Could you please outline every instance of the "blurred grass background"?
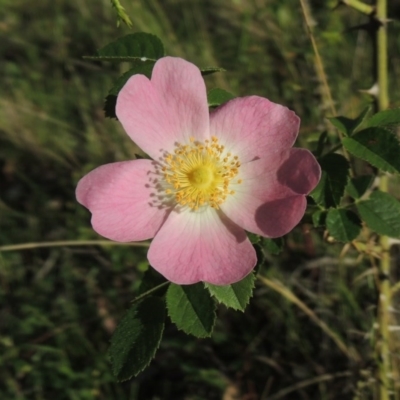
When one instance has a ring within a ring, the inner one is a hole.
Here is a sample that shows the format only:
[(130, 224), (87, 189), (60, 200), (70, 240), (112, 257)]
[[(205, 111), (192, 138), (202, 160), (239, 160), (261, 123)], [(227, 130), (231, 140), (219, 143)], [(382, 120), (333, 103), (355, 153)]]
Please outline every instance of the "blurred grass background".
[[(321, 239), (322, 233), (312, 229), (307, 216), (303, 223), (287, 238), (283, 254), (278, 257), (268, 255), (264, 272), (269, 278), (277, 278), (345, 343), (351, 354), (345, 354), (302, 310), (275, 290), (258, 284), (252, 303), (244, 314), (220, 308), (220, 319), (212, 340), (198, 340), (184, 335), (168, 325), (160, 350), (151, 366), (135, 379), (121, 384), (114, 381), (107, 358), (108, 343), (114, 328), (134, 295), (146, 266), (146, 247), (112, 246), (80, 246), (36, 247), (28, 251), (0, 251), (0, 398), (5, 400), (178, 399), (313, 399), (317, 400), (354, 399), (375, 399), (374, 386), (376, 359), (374, 352), (374, 323), (376, 296), (371, 263), (339, 244), (328, 244)], [(81, 58), (129, 31), (125, 26), (117, 27), (115, 14), (108, 0), (35, 0), (0, 0), (0, 246), (22, 243), (74, 240), (79, 241), (101, 239), (91, 230), (88, 212), (76, 203), (74, 193), (76, 182), (88, 171), (106, 162), (131, 159), (137, 150), (118, 124), (103, 117), (103, 100), (112, 84), (124, 67), (86, 61)], [(316, 138), (328, 125), (324, 117), (329, 115), (316, 73), (313, 53), (306, 33), (299, 2), (291, 0), (127, 0), (123, 4), (134, 25), (132, 30), (154, 33), (163, 40), (169, 55), (181, 56), (201, 66), (222, 66), (227, 72), (206, 77), (208, 88), (221, 87), (237, 95), (257, 94), (286, 105), (303, 118), (299, 143), (312, 149)], [(338, 113), (354, 118), (371, 99), (359, 90), (372, 87), (372, 45), (367, 31), (350, 28), (367, 23), (368, 18), (345, 6), (335, 8), (336, 1), (308, 1), (315, 24), (314, 29)], [(390, 95), (392, 106), (400, 106), (400, 22), (394, 21), (389, 25)], [(390, 2), (388, 15), (393, 18), (400, 15), (400, 3)]]

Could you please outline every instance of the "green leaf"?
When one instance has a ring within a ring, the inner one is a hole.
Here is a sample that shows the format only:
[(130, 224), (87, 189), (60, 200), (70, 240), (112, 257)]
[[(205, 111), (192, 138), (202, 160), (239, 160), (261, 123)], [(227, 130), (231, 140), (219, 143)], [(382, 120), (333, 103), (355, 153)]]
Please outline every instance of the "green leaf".
[(362, 197), (373, 182), (375, 177), (372, 175), (364, 175), (351, 179), (346, 188), (346, 192), (352, 197), (355, 199), (358, 199)]
[(314, 227), (326, 226), (326, 220), (327, 212), (324, 210), (318, 210), (312, 214), (312, 219)]
[(204, 76), (212, 74), (218, 72), (225, 72), (226, 70), (222, 68), (218, 67), (207, 67), (203, 68), (200, 68), (201, 74)]
[(362, 201), (357, 204), (357, 208), (361, 216), (362, 220), (366, 222), (367, 226), (379, 234), (397, 238), (400, 237), (400, 202), (394, 197), (387, 193), (375, 190), (367, 200)]
[(366, 121), (366, 126), (369, 127), (380, 127), (393, 126), (400, 125), (400, 108), (396, 108), (398, 109), (391, 109), (378, 112)]
[(157, 36), (151, 34), (140, 32), (130, 34), (120, 38), (110, 43), (98, 51), (98, 55), (85, 57), (88, 59), (123, 62), (124, 61), (140, 61), (144, 63), (148, 62), (150, 63), (155, 61), (165, 55), (163, 43), (161, 41)]
[(395, 135), (386, 129), (373, 127), (362, 130), (350, 138), (344, 138), (342, 142), (344, 146), (351, 154), (364, 160), (376, 167), (387, 172), (400, 172), (400, 145)]
[(202, 283), (191, 285), (181, 285), (171, 284), (168, 289), (166, 298), (167, 302), (168, 313), (172, 322), (176, 324), (178, 329), (200, 338), (211, 336), (216, 317), (215, 310), (215, 304), (208, 291), (204, 287)]
[(319, 161), (322, 171), (321, 179), (318, 185), (310, 194), (316, 203), (325, 208), (334, 207), (339, 205), (349, 178), (349, 173), (350, 167), (348, 161), (343, 156), (333, 153), (335, 154), (329, 154), (319, 159)]
[(127, 380), (141, 372), (150, 362), (154, 356), (161, 340), (164, 327), (165, 313), (165, 304), (163, 300), (155, 297), (148, 297), (143, 300), (133, 305), (128, 311), (120, 322), (111, 339), (111, 345), (109, 351), (113, 372), (119, 381)]
[(365, 119), (366, 116), (370, 110), (370, 107), (366, 107), (360, 114), (357, 118), (353, 119), (348, 118), (343, 116), (328, 118), (331, 123), (340, 131), (349, 136), (355, 131), (357, 127), (361, 125), (361, 124)]
[(252, 272), (240, 281), (230, 285), (222, 286), (218, 286), (206, 283), (205, 286), (216, 299), (218, 302), (223, 304), (228, 307), (232, 308), (236, 310), (244, 311), (253, 293), (255, 278), (255, 274)]
[(222, 89), (218, 88), (214, 88), (207, 93), (208, 103), (209, 106), (212, 107), (218, 106), (236, 97), (232, 94)]
[(357, 215), (353, 212), (348, 210), (338, 209), (332, 209), (328, 212), (326, 220), (326, 224), (331, 236), (332, 236), (337, 240), (343, 242), (348, 242), (354, 240), (358, 236), (361, 231), (361, 222)]
[(282, 237), (278, 238), (270, 239), (272, 238), (266, 238), (263, 240), (264, 246), (268, 253), (275, 255), (277, 255), (281, 253), (283, 248), (284, 243), (284, 239)]

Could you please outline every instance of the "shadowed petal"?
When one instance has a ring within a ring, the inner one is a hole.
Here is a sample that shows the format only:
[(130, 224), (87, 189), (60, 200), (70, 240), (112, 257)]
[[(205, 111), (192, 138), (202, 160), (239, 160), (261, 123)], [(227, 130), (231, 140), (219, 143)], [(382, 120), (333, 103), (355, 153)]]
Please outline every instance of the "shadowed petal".
[(202, 281), (218, 285), (227, 285), (240, 280), (248, 274), (254, 267), (256, 263), (256, 255), (253, 247), (242, 229), (212, 208), (208, 208), (201, 212), (194, 212), (187, 210), (180, 212), (173, 211), (169, 214), (168, 218), (153, 240), (148, 253), (148, 258), (151, 265), (169, 280), (178, 284), (191, 284)]
[(137, 145), (154, 159), (158, 160), (164, 151), (172, 152), (176, 142), (189, 143), (190, 137), (203, 140), (209, 136), (209, 116), (207, 98), (205, 85), (199, 69), (194, 65), (180, 58), (166, 57), (157, 61), (153, 69), (151, 80), (142, 75), (135, 75), (130, 78), (119, 93), (116, 106), (116, 113), (126, 132)]
[(221, 143), (225, 146), (227, 150), (239, 156), (241, 162), (245, 163), (249, 161), (264, 157), (271, 153), (289, 148), (293, 145), (297, 136), (299, 127), (300, 120), (294, 112), (283, 106), (271, 102), (264, 98), (256, 96), (247, 97), (234, 99), (219, 107), (210, 115), (210, 134), (219, 138)]
[(90, 172), (79, 181), (76, 191), (77, 200), (92, 212), (92, 225), (94, 230), (101, 235), (112, 240), (121, 242), (138, 241), (152, 238), (156, 233), (166, 218), (169, 209), (152, 206), (155, 189), (153, 180), (155, 172), (152, 160), (134, 160), (103, 165)]
[(242, 184), (231, 185), (236, 193), (228, 198), (221, 206), (221, 210), (234, 222), (248, 231), (268, 237), (278, 237), (284, 235), (294, 228), (303, 217), (306, 207), (306, 201), (305, 196), (318, 184), (321, 173), (319, 165), (315, 158), (308, 150), (296, 148), (273, 154), (268, 157), (245, 164), (240, 167), (240, 175), (243, 180)]

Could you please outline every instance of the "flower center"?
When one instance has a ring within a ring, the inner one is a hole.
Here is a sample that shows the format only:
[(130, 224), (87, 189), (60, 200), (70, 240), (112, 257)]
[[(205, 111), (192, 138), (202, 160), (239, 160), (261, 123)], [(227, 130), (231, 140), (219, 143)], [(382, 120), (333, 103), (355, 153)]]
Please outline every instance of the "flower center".
[(239, 172), (240, 164), (238, 156), (234, 156), (230, 153), (225, 152), (224, 146), (220, 145), (216, 137), (212, 137), (211, 140), (207, 140), (203, 143), (196, 141), (192, 138), (189, 145), (185, 145), (177, 144), (174, 153), (166, 153), (162, 161), (163, 165), (162, 170), (165, 182), (165, 193), (174, 197), (176, 202), (183, 206), (187, 206), (194, 210), (198, 210), (199, 207), (208, 205), (216, 209), (225, 201), (228, 195), (234, 194), (234, 191), (229, 187), (233, 183), (240, 184), (241, 180), (236, 178)]
[(205, 189), (209, 187), (214, 180), (215, 175), (213, 169), (208, 166), (202, 165), (197, 167), (187, 174), (188, 180), (192, 186), (198, 189)]

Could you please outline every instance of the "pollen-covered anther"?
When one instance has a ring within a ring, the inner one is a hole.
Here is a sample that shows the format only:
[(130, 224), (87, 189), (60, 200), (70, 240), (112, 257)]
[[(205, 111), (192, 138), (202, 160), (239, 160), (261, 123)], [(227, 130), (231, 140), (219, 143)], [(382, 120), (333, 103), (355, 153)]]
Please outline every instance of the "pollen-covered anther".
[(191, 137), (188, 144), (183, 145), (178, 143), (172, 153), (164, 154), (162, 171), (165, 183), (165, 194), (172, 196), (178, 204), (189, 207), (194, 210), (207, 205), (215, 209), (219, 209), (219, 207), (226, 199), (228, 195), (233, 195), (236, 191), (228, 189), (231, 183), (241, 183), (241, 179), (235, 182), (231, 182), (233, 178), (238, 175), (240, 166), (239, 157), (230, 153), (225, 153), (224, 145), (220, 145), (217, 138), (213, 136), (203, 142), (196, 141), (195, 138)]

